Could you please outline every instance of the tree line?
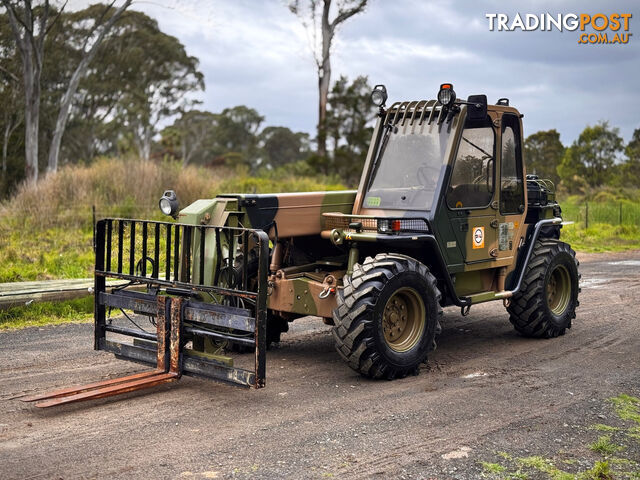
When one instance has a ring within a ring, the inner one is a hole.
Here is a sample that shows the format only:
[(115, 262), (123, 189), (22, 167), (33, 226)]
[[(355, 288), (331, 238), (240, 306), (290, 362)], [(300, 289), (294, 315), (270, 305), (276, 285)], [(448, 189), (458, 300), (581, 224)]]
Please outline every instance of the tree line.
[(555, 129), (536, 132), (525, 139), (525, 159), (528, 173), (535, 173), (541, 177), (550, 179), (568, 193), (577, 194), (584, 194), (604, 186), (640, 188), (640, 128), (634, 130), (631, 140), (625, 145), (618, 128), (610, 126), (608, 122), (602, 121), (594, 125), (587, 126), (570, 146), (566, 147), (560, 142), (560, 135)]
[[(337, 16), (329, 22), (330, 0), (292, 1), (289, 6), (308, 28), (319, 24), (325, 39), (320, 42), (319, 99), (320, 120), (316, 137), (281, 126), (264, 126), (264, 117), (250, 107), (238, 106), (215, 113), (199, 110), (195, 95), (204, 89), (204, 78), (197, 58), (188, 55), (179, 40), (161, 31), (156, 21), (141, 12), (128, 9), (131, 2), (96, 4), (79, 11), (65, 11), (66, 3), (57, 8), (47, 0), (36, 3), (26, 0), (0, 0), (0, 100), (4, 108), (0, 121), (2, 137), (2, 157), (1, 184), (4, 197), (21, 181), (36, 181), (41, 172), (54, 173), (60, 164), (87, 162), (99, 156), (133, 153), (144, 159), (166, 157), (179, 159), (182, 163), (244, 165), (252, 171), (277, 168), (289, 162), (302, 173), (336, 174), (351, 184), (356, 180), (367, 149), (366, 140), (375, 111), (368, 101), (370, 86), (364, 76), (351, 81), (341, 76), (329, 90), (330, 72), (329, 50), (337, 26), (364, 9), (366, 1), (336, 0)], [(328, 153), (325, 146), (328, 137), (333, 143), (333, 150)], [(160, 131), (159, 126), (172, 119), (174, 123)]]
[[(131, 0), (92, 5), (80, 11), (65, 11), (66, 2), (55, 8), (48, 0), (0, 0), (0, 101), (4, 107), (0, 119), (0, 135), (2, 139), (1, 196), (8, 196), (20, 181), (36, 181), (40, 172), (54, 173), (60, 165), (89, 161), (100, 156), (116, 156), (133, 153), (143, 159), (172, 158), (185, 164), (241, 166), (253, 174), (282, 168), (298, 174), (335, 176), (348, 185), (356, 185), (366, 156), (376, 110), (368, 99), (372, 88), (366, 77), (331, 79), (331, 48), (337, 31), (347, 20), (365, 11), (367, 0), (291, 0), (287, 5), (307, 30), (318, 77), (318, 121), (315, 137), (283, 126), (265, 125), (265, 118), (252, 107), (241, 105), (215, 112), (203, 111), (195, 97), (206, 85), (197, 58), (188, 55), (180, 40), (161, 31), (156, 21), (141, 12), (130, 10)], [(556, 130), (536, 132), (525, 140), (527, 171), (552, 179), (567, 191), (578, 193), (604, 185), (640, 186), (640, 128), (626, 146), (616, 129), (603, 122), (587, 127), (570, 147), (563, 146)]]

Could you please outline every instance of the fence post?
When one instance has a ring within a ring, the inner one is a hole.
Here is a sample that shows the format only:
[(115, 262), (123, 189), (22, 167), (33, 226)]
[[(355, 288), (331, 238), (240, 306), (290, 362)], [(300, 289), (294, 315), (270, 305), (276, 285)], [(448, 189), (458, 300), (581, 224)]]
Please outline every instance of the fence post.
[(94, 254), (96, 251), (96, 210), (95, 205), (92, 205), (92, 224), (93, 240), (93, 244)]
[(622, 202), (620, 202), (619, 211), (619, 224), (622, 225), (623, 216), (622, 212), (622, 208), (623, 208)]
[(588, 202), (585, 202), (586, 209), (585, 216), (585, 229), (588, 229), (588, 227), (589, 221), (588, 223), (589, 217), (589, 209)]

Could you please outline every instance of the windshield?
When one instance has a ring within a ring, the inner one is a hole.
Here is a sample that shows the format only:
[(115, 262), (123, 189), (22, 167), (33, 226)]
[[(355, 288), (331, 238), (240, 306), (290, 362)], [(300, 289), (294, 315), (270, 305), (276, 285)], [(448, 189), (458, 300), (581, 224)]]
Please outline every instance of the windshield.
[(445, 152), (451, 131), (449, 121), (439, 125), (434, 124), (413, 128), (385, 127), (381, 138), (377, 162), (373, 166), (372, 176), (364, 201), (364, 208), (408, 209), (429, 210), (433, 203), (438, 180), (443, 166)]

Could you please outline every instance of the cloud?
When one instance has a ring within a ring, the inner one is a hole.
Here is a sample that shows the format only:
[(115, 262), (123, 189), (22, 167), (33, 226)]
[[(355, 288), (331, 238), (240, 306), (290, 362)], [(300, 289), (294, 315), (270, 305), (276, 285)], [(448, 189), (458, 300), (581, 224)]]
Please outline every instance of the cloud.
[[(580, 1), (526, 0), (517, 2), (462, 0), (399, 0), (395, 1), (371, 0), (365, 12), (348, 20), (338, 31), (332, 54), (332, 77), (368, 75), (371, 83), (385, 83), (393, 100), (433, 98), (440, 83), (453, 82), (460, 97), (485, 92), (491, 102), (505, 96), (525, 114), (525, 134), (555, 128), (559, 130), (565, 143), (572, 143), (586, 124), (607, 118), (629, 140), (634, 128), (639, 128), (640, 93), (637, 84), (640, 73), (640, 36), (638, 2), (631, 0), (620, 0), (614, 3), (597, 0), (587, 3)], [(193, 2), (174, 0), (134, 3), (134, 7), (157, 19), (162, 29), (183, 41), (189, 54), (199, 57), (206, 82), (203, 108), (215, 111), (241, 103), (256, 108), (270, 125), (281, 125), (313, 133), (317, 119), (317, 89), (316, 68), (309, 46), (308, 36), (299, 19), (289, 12), (285, 0), (260, 2), (251, 0)], [(489, 32), (486, 13), (595, 13), (632, 12), (630, 44), (626, 45), (577, 45), (577, 32)], [(76, 0), (75, 6), (89, 3)]]

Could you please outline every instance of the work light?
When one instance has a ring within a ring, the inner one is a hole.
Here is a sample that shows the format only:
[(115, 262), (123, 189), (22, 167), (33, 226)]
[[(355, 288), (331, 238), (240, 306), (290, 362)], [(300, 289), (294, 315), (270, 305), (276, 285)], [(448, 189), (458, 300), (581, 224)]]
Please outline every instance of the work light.
[(374, 105), (379, 107), (384, 106), (387, 99), (387, 91), (385, 85), (376, 85), (373, 90), (371, 94), (371, 100)]
[(388, 233), (391, 231), (390, 222), (388, 219), (385, 219), (381, 218), (377, 220), (377, 231), (380, 233)]
[(449, 83), (441, 84), (437, 97), (439, 103), (444, 106), (448, 107), (452, 106), (456, 99), (456, 95), (453, 89), (453, 85)]
[(173, 190), (166, 190), (163, 195), (159, 201), (159, 207), (163, 214), (174, 217), (175, 218), (178, 211), (179, 206), (177, 196)]

